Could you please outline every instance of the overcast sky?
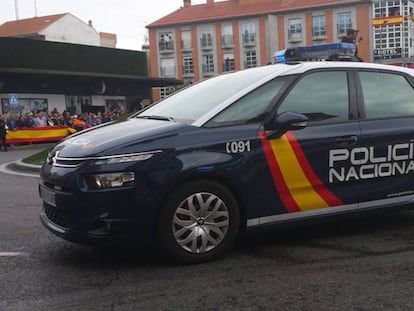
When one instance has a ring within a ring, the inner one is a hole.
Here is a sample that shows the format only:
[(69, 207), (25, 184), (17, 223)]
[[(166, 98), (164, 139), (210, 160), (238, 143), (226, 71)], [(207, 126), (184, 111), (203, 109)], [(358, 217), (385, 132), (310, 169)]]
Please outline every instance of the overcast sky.
[[(1, 0), (0, 15), (0, 24), (12, 20), (16, 20), (16, 12), (19, 19), (29, 18), (37, 16), (41, 16), (65, 13), (70, 13), (86, 23), (92, 19), (93, 27), (99, 32), (116, 33), (118, 41), (117, 47), (122, 49), (141, 50), (141, 46), (144, 42), (144, 37), (147, 33), (146, 25), (151, 23), (168, 14), (173, 12), (183, 6), (183, 0), (152, 0), (148, 1), (142, 0)], [(206, 3), (206, 0), (192, 0), (192, 4), (197, 4)]]

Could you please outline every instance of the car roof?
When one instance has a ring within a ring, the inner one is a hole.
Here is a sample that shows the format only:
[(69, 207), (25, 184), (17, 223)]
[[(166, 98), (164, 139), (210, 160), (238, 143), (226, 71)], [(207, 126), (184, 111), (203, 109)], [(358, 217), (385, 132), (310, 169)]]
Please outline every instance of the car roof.
[(299, 63), (302, 65), (300, 66), (295, 66), (295, 69), (289, 71), (289, 74), (296, 74), (303, 73), (310, 70), (319, 69), (341, 68), (358, 69), (381, 70), (390, 70), (408, 74), (414, 77), (414, 69), (407, 68), (393, 65), (381, 64), (377, 63), (357, 62), (352, 62), (338, 61), (340, 62), (332, 61), (316, 61), (314, 62), (293, 62), (290, 64), (295, 65)]
[(377, 70), (398, 72), (407, 74), (414, 77), (414, 69), (405, 68), (393, 65), (388, 65), (375, 63), (336, 61), (324, 61), (304, 62), (296, 61), (294, 62), (280, 63), (246, 69), (239, 71), (240, 74), (248, 74), (254, 71), (262, 73), (262, 77), (253, 84), (231, 97), (220, 105), (205, 114), (200, 118), (194, 121), (192, 125), (197, 126), (201, 126), (207, 122), (218, 113), (227, 107), (237, 99), (259, 86), (277, 77), (289, 75), (302, 74), (312, 70), (337, 69), (358, 69)]

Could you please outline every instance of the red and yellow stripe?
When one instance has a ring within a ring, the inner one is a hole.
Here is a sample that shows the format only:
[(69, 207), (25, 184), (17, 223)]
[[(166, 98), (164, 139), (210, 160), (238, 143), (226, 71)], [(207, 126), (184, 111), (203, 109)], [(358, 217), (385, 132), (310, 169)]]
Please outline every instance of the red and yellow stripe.
[(373, 21), (373, 26), (376, 27), (386, 26), (402, 24), (404, 19), (403, 16), (391, 16), (387, 17), (382, 17), (374, 18)]
[(269, 167), (278, 193), (288, 212), (308, 211), (314, 209), (343, 205), (342, 201), (331, 192), (323, 183), (314, 171), (308, 161), (302, 149), (292, 132), (287, 133), (278, 139), (267, 140), (265, 137), (266, 133), (263, 131), (259, 133)]
[(52, 126), (50, 127), (38, 127), (22, 129), (12, 130), (9, 129), (6, 138), (7, 142), (12, 144), (15, 143), (21, 143), (44, 142), (53, 142), (58, 141), (64, 138), (69, 135), (73, 134), (76, 130), (70, 127), (64, 126)]

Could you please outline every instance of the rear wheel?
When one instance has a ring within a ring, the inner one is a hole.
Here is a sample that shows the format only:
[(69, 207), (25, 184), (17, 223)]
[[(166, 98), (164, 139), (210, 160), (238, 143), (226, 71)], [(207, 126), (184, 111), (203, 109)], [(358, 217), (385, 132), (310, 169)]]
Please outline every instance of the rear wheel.
[(209, 181), (198, 181), (196, 182), (187, 184), (181, 187), (172, 193), (164, 205), (160, 216), (158, 230), (158, 236), (161, 249), (166, 255), (177, 261), (184, 263), (198, 263), (212, 260), (221, 255), (233, 245), (238, 235), (240, 222), (240, 214), (236, 201), (231, 193), (223, 185)]

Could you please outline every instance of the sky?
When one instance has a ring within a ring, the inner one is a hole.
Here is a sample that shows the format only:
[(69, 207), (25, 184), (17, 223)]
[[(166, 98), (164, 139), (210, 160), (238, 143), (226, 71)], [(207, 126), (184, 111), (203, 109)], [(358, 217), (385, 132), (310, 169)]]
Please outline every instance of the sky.
[[(117, 48), (133, 50), (140, 50), (147, 34), (147, 30), (145, 26), (173, 12), (183, 6), (183, 0), (152, 0), (148, 1), (142, 0), (1, 0), (0, 19), (0, 24), (9, 21), (16, 20), (16, 14), (18, 19), (23, 19), (27, 18), (65, 13), (69, 13), (87, 23), (90, 19), (96, 31), (101, 32), (113, 33), (117, 35)], [(191, 0), (192, 5), (206, 3), (206, 0)]]

